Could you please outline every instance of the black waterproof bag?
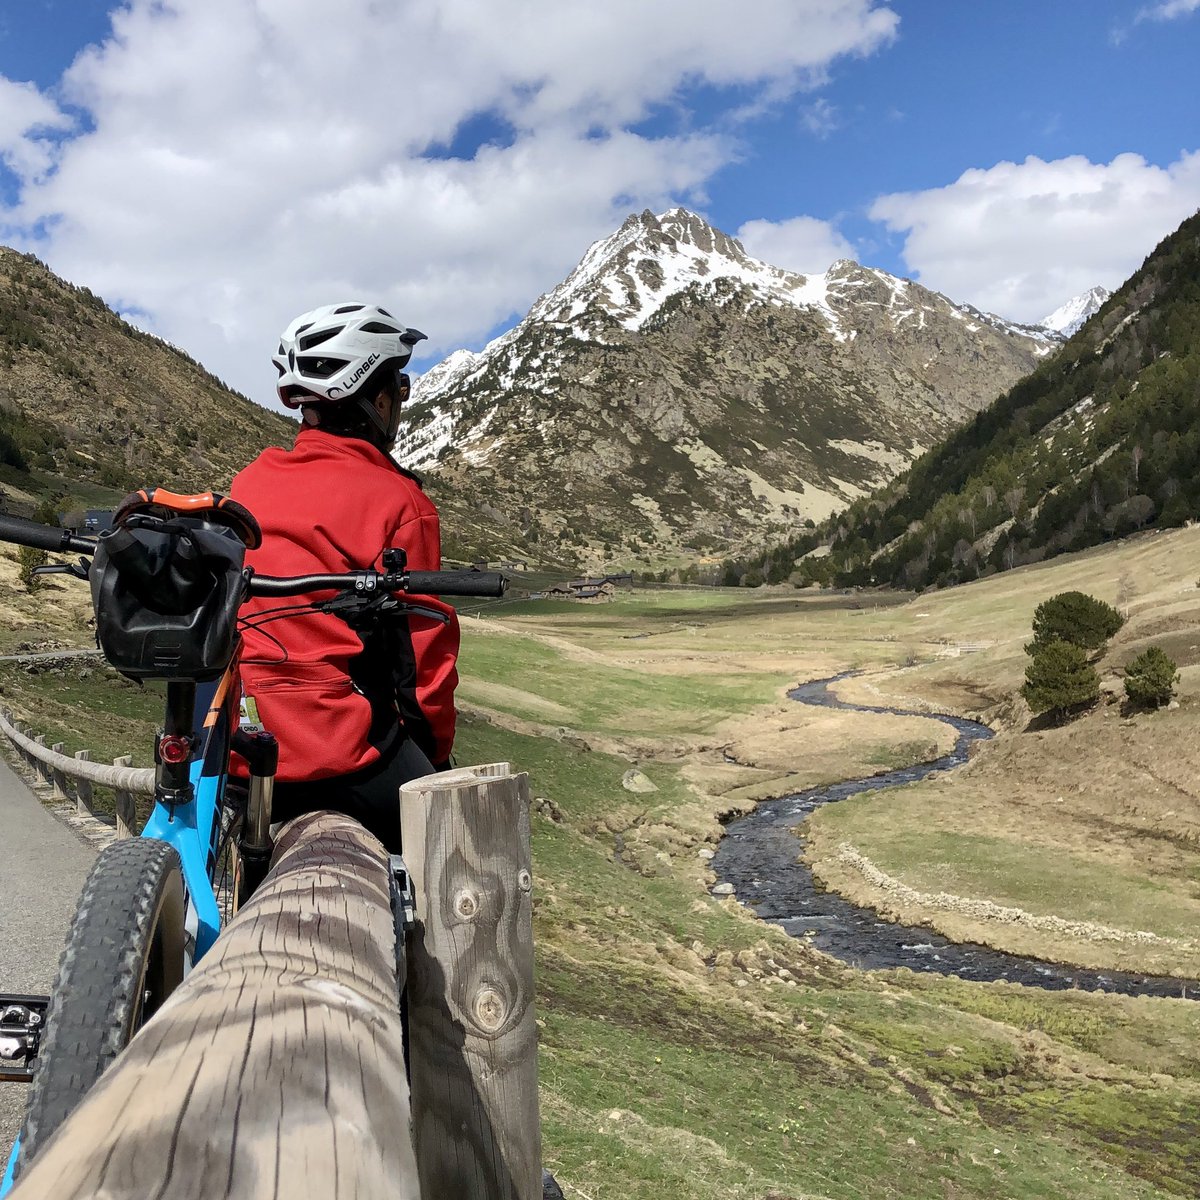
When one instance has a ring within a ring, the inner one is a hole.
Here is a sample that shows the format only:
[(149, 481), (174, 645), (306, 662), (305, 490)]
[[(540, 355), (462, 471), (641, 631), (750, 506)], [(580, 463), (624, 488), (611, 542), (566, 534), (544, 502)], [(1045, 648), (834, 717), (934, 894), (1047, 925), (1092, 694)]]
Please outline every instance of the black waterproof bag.
[(239, 521), (229, 521), (231, 503), (216, 495), (210, 508), (194, 503), (200, 497), (188, 497), (188, 509), (153, 503), (154, 491), (133, 494), (117, 510), (115, 527), (100, 535), (90, 574), (98, 644), (111, 664), (129, 679), (204, 682), (219, 678), (230, 662), (237, 640), (236, 620), (244, 589), (243, 562), (248, 540), (241, 514), (254, 521), (239, 505)]

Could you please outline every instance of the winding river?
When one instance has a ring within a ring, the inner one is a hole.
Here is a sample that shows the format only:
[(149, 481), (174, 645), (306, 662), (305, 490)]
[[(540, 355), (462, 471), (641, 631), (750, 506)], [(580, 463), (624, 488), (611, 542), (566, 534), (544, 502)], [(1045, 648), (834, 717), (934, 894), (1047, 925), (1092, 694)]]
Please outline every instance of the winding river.
[(1078, 988), (1136, 995), (1200, 998), (1200, 981), (1084, 969), (1012, 955), (974, 944), (954, 943), (925, 928), (905, 926), (883, 920), (875, 911), (854, 905), (834, 893), (818, 890), (810, 869), (799, 859), (805, 842), (794, 831), (815, 808), (866, 791), (882, 790), (918, 781), (933, 772), (955, 768), (966, 761), (970, 743), (993, 736), (986, 726), (963, 718), (849, 704), (838, 700), (828, 689), (846, 674), (801, 685), (788, 694), (798, 702), (845, 710), (925, 717), (946, 722), (959, 733), (953, 750), (937, 760), (762, 802), (754, 812), (730, 823), (711, 863), (719, 881), (733, 885), (737, 898), (763, 918), (851, 966), (863, 969), (907, 968), (981, 981), (1006, 981), (1052, 989)]

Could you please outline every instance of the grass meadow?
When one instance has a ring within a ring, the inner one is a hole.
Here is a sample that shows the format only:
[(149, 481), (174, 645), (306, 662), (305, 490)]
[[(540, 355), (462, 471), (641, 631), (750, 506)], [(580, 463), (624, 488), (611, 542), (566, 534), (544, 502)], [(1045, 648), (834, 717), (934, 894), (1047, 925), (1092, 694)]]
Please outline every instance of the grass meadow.
[[(804, 1198), (1116, 1198), (1195, 1194), (1200, 1188), (1195, 1142), (1200, 1125), (1200, 1004), (973, 983), (907, 972), (855, 972), (711, 894), (707, 855), (721, 835), (720, 817), (764, 795), (875, 772), (945, 749), (945, 727), (925, 719), (804, 709), (784, 697), (790, 684), (854, 669), (863, 673), (840, 684), (847, 699), (985, 715), (1000, 732), (963, 770), (886, 796), (859, 796), (816, 814), (811, 835), (817, 869), (841, 890), (880, 900), (837, 856), (846, 844), (916, 892), (971, 897), (1168, 940), (1150, 951), (1170, 970), (1186, 962), (1200, 904), (1200, 858), (1191, 834), (1200, 808), (1192, 798), (1200, 651), (1184, 663), (1178, 710), (1129, 717), (1116, 700), (1063, 730), (1032, 730), (1013, 699), (1035, 603), (1075, 585), (1122, 605), (1131, 617), (1102, 663), (1110, 691), (1126, 658), (1143, 644), (1200, 645), (1200, 531), (1181, 531), (900, 603), (786, 592), (638, 592), (603, 606), (496, 604), (464, 618), (459, 762), (511, 761), (529, 772), (535, 798), (533, 841), (543, 1155), (572, 1199), (797, 1200)], [(5, 701), (56, 740), (148, 761), (156, 697), (80, 667), (34, 674), (9, 665), (0, 674)], [(1121, 946), (1082, 938), (1040, 947), (1085, 957)], [(630, 793), (621, 780), (635, 766), (658, 790)], [(929, 923), (953, 922), (954, 911), (917, 913)]]

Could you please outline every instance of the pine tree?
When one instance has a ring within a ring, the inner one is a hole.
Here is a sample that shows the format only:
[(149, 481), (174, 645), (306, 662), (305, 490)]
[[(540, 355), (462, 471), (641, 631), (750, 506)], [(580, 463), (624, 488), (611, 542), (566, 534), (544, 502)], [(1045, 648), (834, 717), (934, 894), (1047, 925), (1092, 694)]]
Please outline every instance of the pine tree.
[(1026, 671), (1021, 693), (1035, 714), (1046, 712), (1058, 720), (1068, 713), (1095, 702), (1099, 695), (1099, 676), (1089, 662), (1083, 647), (1056, 638), (1036, 645)]
[(1038, 606), (1033, 617), (1033, 642), (1025, 649), (1032, 654), (1051, 641), (1060, 640), (1089, 651), (1100, 650), (1105, 644), (1123, 625), (1124, 619), (1112, 606), (1094, 597), (1078, 591), (1058, 593)]
[(1157, 708), (1169, 702), (1174, 690), (1174, 686), (1180, 679), (1175, 662), (1159, 647), (1151, 646), (1133, 659), (1126, 667), (1124, 686), (1127, 697), (1136, 706)]

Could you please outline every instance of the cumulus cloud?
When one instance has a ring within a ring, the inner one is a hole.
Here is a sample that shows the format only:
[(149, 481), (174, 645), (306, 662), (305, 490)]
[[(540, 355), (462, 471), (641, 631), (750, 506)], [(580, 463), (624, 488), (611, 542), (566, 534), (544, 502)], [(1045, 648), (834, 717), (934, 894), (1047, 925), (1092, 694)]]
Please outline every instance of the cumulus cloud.
[[(631, 209), (703, 201), (706, 181), (739, 153), (735, 130), (699, 127), (685, 115), (690, 89), (716, 86), (774, 99), (820, 83), (838, 56), (871, 54), (894, 38), (898, 18), (878, 0), (700, 0), (611, 0), (603, 6), (562, 4), (556, 0), (394, 0), (128, 0), (112, 14), (112, 36), (80, 54), (51, 98), (0, 80), (0, 153), (20, 177), (19, 196), (0, 216), (0, 233), (113, 303), (145, 314), (144, 324), (187, 349), (228, 381), (264, 400), (266, 347), (295, 311), (332, 299), (376, 296), (430, 334), (433, 352), (449, 351), (525, 310)], [(683, 112), (674, 131), (648, 133), (637, 124), (667, 106)], [(12, 93), (26, 106), (10, 119), (5, 102)], [(81, 114), (75, 133), (68, 132), (68, 111)]]
[(71, 129), (73, 122), (57, 105), (39, 92), (33, 84), (14, 82), (0, 76), (0, 159), (19, 182), (37, 181), (51, 166), (54, 158), (54, 134)]
[(1188, 152), (1167, 167), (1154, 166), (1137, 154), (1122, 154), (1105, 165), (1077, 155), (1049, 162), (1031, 156), (1021, 163), (1002, 162), (988, 169), (971, 169), (949, 186), (877, 198), (868, 215), (904, 238), (903, 257), (909, 269), (927, 286), (1009, 318), (1036, 322), (1067, 300), (1096, 284), (1115, 289), (1137, 268), (1154, 246), (1200, 206), (1200, 153)]
[(736, 235), (750, 254), (768, 263), (804, 274), (821, 274), (837, 259), (856, 257), (854, 248), (830, 223), (806, 215), (778, 222), (755, 220), (742, 224)]

